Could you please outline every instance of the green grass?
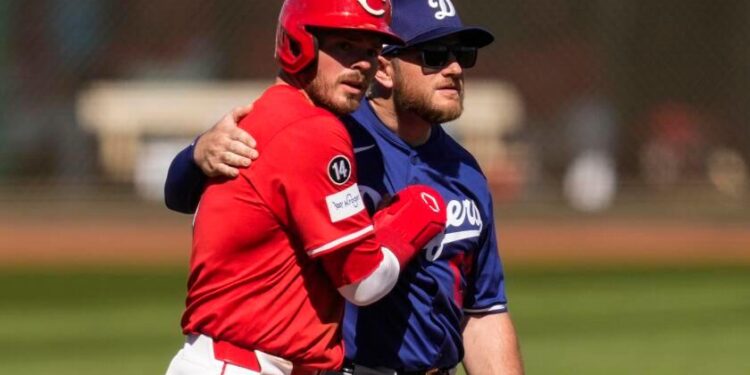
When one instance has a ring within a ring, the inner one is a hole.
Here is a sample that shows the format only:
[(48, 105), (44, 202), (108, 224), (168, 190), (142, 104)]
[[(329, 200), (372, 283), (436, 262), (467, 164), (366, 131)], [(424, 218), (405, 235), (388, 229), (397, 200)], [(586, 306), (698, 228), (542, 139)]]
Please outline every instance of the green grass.
[(527, 271), (511, 272), (509, 277), (514, 319), (521, 339), (528, 374), (750, 374), (748, 351), (750, 347), (750, 268), (733, 268), (569, 270)]
[(5, 270), (0, 277), (0, 374), (163, 374), (173, 354), (180, 348), (182, 340), (179, 325), (185, 282), (183, 271), (156, 270), (142, 271), (33, 271)]
[[(725, 268), (655, 269), (510, 269), (508, 278), (513, 318), (519, 332), (528, 374), (750, 374), (750, 361), (747, 354), (750, 347), (750, 268), (729, 267)], [(0, 374), (162, 374), (182, 340), (178, 327), (184, 295), (185, 274), (183, 269), (104, 270), (32, 270), (4, 269), (0, 274)]]

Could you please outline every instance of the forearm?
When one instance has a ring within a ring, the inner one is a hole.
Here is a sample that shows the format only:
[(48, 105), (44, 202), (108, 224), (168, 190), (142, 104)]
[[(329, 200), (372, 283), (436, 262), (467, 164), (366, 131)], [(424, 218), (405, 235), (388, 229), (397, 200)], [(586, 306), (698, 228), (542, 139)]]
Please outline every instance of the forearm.
[(373, 303), (386, 295), (396, 284), (400, 270), (404, 268), (415, 255), (445, 228), (445, 204), (438, 192), (426, 186), (413, 185), (402, 190), (395, 196), (390, 204), (376, 213), (373, 218), (374, 236), (345, 249), (323, 256), (324, 267), (341, 294), (349, 301), (356, 305), (363, 306)]
[(488, 314), (468, 317), (464, 328), (463, 335), (465, 354), (463, 363), (468, 375), (520, 375), (524, 373), (520, 350), (515, 330), (510, 315), (506, 313)]
[(382, 259), (374, 271), (363, 279), (351, 284), (342, 286), (338, 288), (339, 293), (347, 300), (357, 306), (365, 306), (374, 303), (390, 292), (397, 282), (400, 270), (399, 263), (395, 255), (386, 248), (381, 248), (382, 255)]
[(186, 148), (175, 157), (170, 166), (164, 190), (165, 196), (165, 202), (168, 208), (183, 213), (194, 213), (196, 209), (205, 185), (207, 178), (194, 162), (193, 157), (193, 145)]

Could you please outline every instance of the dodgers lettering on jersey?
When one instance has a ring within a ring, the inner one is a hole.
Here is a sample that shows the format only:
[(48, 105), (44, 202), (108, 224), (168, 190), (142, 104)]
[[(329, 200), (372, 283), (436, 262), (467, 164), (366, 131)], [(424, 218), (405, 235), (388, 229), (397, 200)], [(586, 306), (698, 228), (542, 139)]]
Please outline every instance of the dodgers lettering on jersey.
[(371, 214), (389, 196), (410, 184), (426, 184), (438, 190), (447, 203), (447, 226), (445, 232), (433, 240), (420, 255), (405, 269), (393, 291), (379, 302), (365, 307), (347, 306), (344, 324), (344, 334), (347, 357), (357, 363), (368, 366), (382, 366), (406, 371), (456, 366), (463, 357), (460, 325), (465, 313), (503, 312), (507, 308), (502, 267), (497, 249), (491, 199), (486, 180), (473, 157), (445, 133), (439, 125), (434, 127), (431, 137), (425, 145), (413, 148), (406, 144), (382, 124), (366, 100), (353, 115), (343, 119), (351, 136), (359, 172), (359, 188), (366, 207)]
[[(453, 367), (463, 358), (460, 327), (464, 314), (505, 311), (506, 301), (501, 263), (497, 251), (491, 201), (485, 179), (473, 158), (438, 127), (434, 128), (433, 135), (424, 146), (412, 149), (388, 130), (373, 113), (368, 103), (364, 102), (353, 116), (344, 119), (352, 142), (359, 173), (358, 178), (361, 201), (371, 214), (379, 204), (406, 185), (419, 182), (428, 184), (439, 191), (447, 203), (448, 223), (445, 233), (428, 245), (426, 250), (404, 270), (394, 290), (378, 303), (362, 308), (347, 304), (343, 328), (347, 357), (362, 365), (387, 367), (406, 370), (422, 370), (435, 367)], [(192, 149), (188, 148), (179, 156), (183, 172), (192, 183), (185, 183), (177, 172), (173, 174), (171, 167), (167, 187), (191, 186), (190, 189), (167, 188), (168, 202), (186, 212), (193, 211), (205, 179), (192, 161)], [(336, 196), (326, 202), (331, 220), (360, 209), (355, 195), (348, 192)], [(329, 176), (333, 182), (345, 180), (343, 164), (334, 157), (329, 164)]]
[[(447, 204), (447, 219), (446, 230), (442, 235), (435, 238), (427, 247), (426, 258), (431, 261), (437, 260), (441, 255), (446, 244), (478, 237), (480, 236), (482, 229), (482, 221), (481, 214), (474, 200), (468, 198), (461, 200), (456, 199), (450, 200)], [(470, 228), (462, 230), (468, 220)]]

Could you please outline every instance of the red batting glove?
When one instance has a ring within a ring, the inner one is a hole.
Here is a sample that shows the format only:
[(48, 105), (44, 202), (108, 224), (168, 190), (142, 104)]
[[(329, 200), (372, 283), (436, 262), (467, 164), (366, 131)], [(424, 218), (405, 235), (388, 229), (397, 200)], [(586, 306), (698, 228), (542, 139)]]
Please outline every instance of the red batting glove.
[(435, 189), (425, 185), (411, 185), (402, 190), (395, 195), (388, 206), (376, 213), (373, 218), (376, 238), (382, 245), (390, 250), (398, 258), (401, 269), (413, 258), (416, 253), (424, 247), (436, 236), (444, 231), (446, 223), (446, 207), (442, 197)]

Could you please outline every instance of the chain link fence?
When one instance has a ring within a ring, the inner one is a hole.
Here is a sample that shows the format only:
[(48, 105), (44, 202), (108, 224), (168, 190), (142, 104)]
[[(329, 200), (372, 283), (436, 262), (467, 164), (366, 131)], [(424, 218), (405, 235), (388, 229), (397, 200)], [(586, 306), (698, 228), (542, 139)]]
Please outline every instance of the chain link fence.
[[(526, 201), (549, 195), (565, 197), (572, 206), (588, 211), (606, 208), (623, 191), (668, 194), (686, 188), (701, 188), (741, 201), (748, 190), (747, 162), (750, 158), (750, 43), (750, 3), (744, 1), (546, 0), (453, 0), (465, 23), (481, 25), (495, 32), (497, 42), (481, 51), (479, 64), (467, 74), (469, 97), (475, 82), (495, 82), (505, 104), (499, 107), (515, 114), (503, 131), (486, 133), (504, 153), (483, 152), (481, 146), (473, 144), (469, 121), (474, 121), (468, 106), (465, 120), (455, 125), (455, 133), (479, 158), (500, 201)], [(82, 93), (100, 83), (270, 81), (276, 72), (273, 56), (275, 23), (281, 0), (204, 0), (4, 0), (0, 4), (0, 185), (4, 191), (96, 191), (107, 188), (131, 191), (133, 180), (112, 178), (106, 170), (101, 151), (105, 145), (95, 133), (81, 124), (78, 101)], [(182, 134), (179, 142), (185, 143), (196, 134)]]

